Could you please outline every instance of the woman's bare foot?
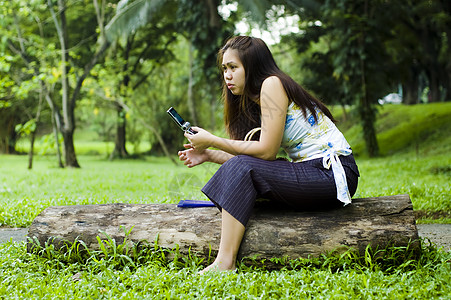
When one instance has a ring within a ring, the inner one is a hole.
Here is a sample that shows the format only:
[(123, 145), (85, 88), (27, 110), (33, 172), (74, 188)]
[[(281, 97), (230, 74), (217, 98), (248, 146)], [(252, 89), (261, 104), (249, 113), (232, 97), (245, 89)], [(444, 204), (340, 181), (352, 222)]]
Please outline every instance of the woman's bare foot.
[(210, 265), (206, 267), (206, 268), (199, 272), (200, 275), (204, 274), (208, 272), (218, 272), (231, 271), (235, 271), (236, 269), (236, 268), (235, 264), (230, 264), (224, 263), (220, 261), (215, 261)]

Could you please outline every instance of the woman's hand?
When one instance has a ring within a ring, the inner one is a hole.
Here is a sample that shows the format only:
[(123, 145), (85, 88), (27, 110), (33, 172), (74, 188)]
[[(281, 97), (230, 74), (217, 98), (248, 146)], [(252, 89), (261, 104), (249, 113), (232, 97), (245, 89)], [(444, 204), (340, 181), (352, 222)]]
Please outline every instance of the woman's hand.
[(178, 153), (180, 161), (184, 161), (184, 165), (185, 165), (190, 168), (201, 164), (204, 162), (208, 161), (208, 156), (205, 150), (204, 151), (200, 151), (196, 149), (193, 148), (191, 144), (184, 144), (184, 147), (188, 149), (187, 150), (179, 151)]
[(190, 134), (186, 132), (184, 135), (188, 140), (193, 148), (198, 151), (201, 152), (208, 148), (212, 145), (215, 136), (209, 132), (201, 128), (197, 127), (191, 127), (191, 128), (198, 133), (194, 134)]

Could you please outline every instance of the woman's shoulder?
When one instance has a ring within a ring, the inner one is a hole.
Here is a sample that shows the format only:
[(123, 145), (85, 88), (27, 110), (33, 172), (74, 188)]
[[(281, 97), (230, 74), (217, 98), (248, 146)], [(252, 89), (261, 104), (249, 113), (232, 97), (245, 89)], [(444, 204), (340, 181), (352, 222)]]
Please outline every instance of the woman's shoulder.
[(283, 88), (282, 82), (278, 76), (273, 75), (264, 79), (264, 80), (262, 84), (262, 88), (272, 88), (281, 87)]
[(288, 97), (281, 80), (276, 76), (269, 76), (263, 81), (262, 86), (260, 92), (260, 105), (263, 107), (269, 108), (273, 111), (274, 109), (282, 111), (286, 113), (289, 101)]
[(260, 93), (260, 97), (262, 100), (262, 97), (266, 96), (270, 98), (272, 100), (277, 99), (281, 99), (286, 100), (288, 106), (288, 98), (283, 84), (279, 77), (275, 76), (269, 76), (263, 81)]

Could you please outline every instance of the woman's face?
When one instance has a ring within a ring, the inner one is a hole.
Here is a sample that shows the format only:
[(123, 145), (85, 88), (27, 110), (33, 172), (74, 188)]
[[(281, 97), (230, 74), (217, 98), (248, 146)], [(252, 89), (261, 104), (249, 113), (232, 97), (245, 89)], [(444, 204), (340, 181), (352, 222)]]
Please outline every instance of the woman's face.
[(242, 95), (244, 90), (245, 82), (245, 71), (241, 61), (239, 58), (237, 50), (229, 48), (224, 52), (222, 62), (222, 66), (224, 77), (224, 79), (228, 89), (235, 95)]

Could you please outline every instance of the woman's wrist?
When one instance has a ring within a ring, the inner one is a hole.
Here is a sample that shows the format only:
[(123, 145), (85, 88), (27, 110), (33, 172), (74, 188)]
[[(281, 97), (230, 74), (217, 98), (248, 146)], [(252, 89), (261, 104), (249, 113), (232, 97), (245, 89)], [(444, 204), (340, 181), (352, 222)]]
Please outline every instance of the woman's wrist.
[(207, 157), (207, 159), (206, 161), (219, 164), (223, 164), (224, 163), (228, 160), (234, 156), (228, 153), (221, 150), (218, 150), (208, 149), (204, 151), (204, 153)]
[(207, 149), (206, 148), (203, 152), (205, 156), (205, 162), (213, 162), (212, 159), (212, 155), (211, 155), (213, 150)]
[(211, 144), (210, 142), (210, 147), (215, 148), (219, 149), (217, 148), (219, 148), (218, 143), (219, 145), (218, 140), (221, 139), (217, 136), (215, 135), (212, 135)]

